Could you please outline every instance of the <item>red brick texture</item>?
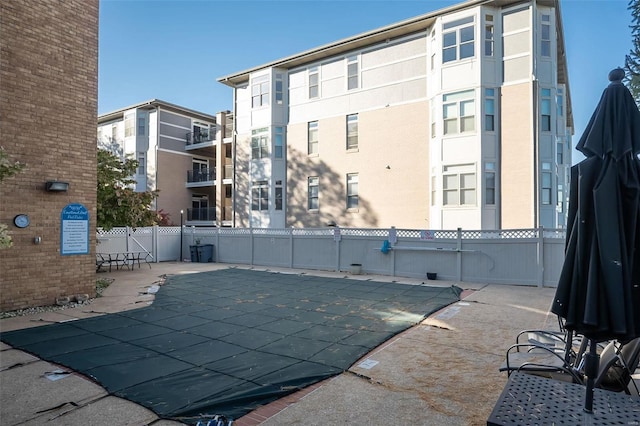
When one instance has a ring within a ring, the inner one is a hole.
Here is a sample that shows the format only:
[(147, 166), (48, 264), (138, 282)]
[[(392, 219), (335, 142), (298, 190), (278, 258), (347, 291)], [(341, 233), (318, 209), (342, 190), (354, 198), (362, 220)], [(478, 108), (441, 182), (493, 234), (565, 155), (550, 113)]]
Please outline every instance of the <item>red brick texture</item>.
[[(4, 311), (33, 306), (53, 304), (57, 297), (84, 294), (95, 295), (96, 141), (97, 115), (98, 19), (99, 0), (23, 0), (0, 2), (0, 143), (11, 158), (27, 165), (21, 173), (0, 183), (0, 223), (7, 225), (14, 242), (13, 247), (0, 251), (0, 310)], [(90, 254), (61, 256), (61, 211), (69, 203), (81, 203), (88, 209), (90, 216), (89, 242)], [(69, 191), (65, 193), (45, 192), (45, 183), (49, 180), (69, 181)], [(23, 230), (14, 226), (13, 217), (22, 212), (31, 217), (31, 225)], [(34, 244), (35, 237), (41, 237), (41, 244)]]

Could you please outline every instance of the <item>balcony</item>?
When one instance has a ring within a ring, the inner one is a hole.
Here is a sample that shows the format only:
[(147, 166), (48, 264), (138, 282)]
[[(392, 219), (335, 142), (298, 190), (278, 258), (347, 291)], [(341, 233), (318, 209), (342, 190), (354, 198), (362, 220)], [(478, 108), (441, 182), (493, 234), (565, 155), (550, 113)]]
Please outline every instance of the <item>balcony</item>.
[(206, 208), (188, 208), (187, 213), (186, 226), (216, 226), (216, 207), (208, 207)]
[(187, 181), (186, 188), (202, 187), (215, 186), (216, 172), (215, 168), (202, 168), (198, 170), (187, 170)]
[(201, 129), (197, 131), (186, 133), (185, 140), (186, 145), (185, 147), (186, 151), (196, 151), (200, 154), (204, 155), (213, 156), (216, 137), (216, 128), (211, 128), (209, 129)]

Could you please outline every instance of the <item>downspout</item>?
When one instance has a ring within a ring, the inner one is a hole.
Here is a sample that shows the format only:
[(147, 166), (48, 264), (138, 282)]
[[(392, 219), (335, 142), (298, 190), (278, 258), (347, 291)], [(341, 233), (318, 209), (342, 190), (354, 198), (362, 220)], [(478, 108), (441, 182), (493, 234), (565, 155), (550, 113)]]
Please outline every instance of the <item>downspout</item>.
[(533, 169), (534, 208), (533, 227), (539, 227), (539, 219), (540, 191), (538, 187), (539, 177), (539, 131), (538, 127), (539, 105), (538, 89), (537, 70), (537, 39), (538, 35), (537, 30), (537, 0), (532, 0), (532, 19), (531, 23), (532, 33), (532, 76), (533, 116), (533, 132), (532, 136), (533, 162)]
[(236, 198), (237, 196), (237, 147), (236, 149), (237, 143), (237, 90), (234, 84), (233, 91), (233, 117), (232, 138), (233, 172), (233, 183), (232, 192), (233, 196), (232, 201), (232, 227), (236, 228), (237, 206)]

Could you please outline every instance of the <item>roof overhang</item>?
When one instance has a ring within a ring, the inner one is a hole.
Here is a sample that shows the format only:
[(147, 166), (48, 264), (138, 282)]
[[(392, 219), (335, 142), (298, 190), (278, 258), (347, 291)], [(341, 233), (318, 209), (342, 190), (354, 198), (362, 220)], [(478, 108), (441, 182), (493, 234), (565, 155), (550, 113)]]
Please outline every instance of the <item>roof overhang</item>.
[(133, 109), (146, 109), (150, 110), (155, 109), (160, 109), (191, 116), (191, 117), (205, 121), (216, 122), (216, 117), (212, 115), (189, 109), (181, 106), (157, 99), (153, 99), (103, 114), (98, 116), (98, 124), (106, 123), (114, 120), (121, 119), (126, 111)]

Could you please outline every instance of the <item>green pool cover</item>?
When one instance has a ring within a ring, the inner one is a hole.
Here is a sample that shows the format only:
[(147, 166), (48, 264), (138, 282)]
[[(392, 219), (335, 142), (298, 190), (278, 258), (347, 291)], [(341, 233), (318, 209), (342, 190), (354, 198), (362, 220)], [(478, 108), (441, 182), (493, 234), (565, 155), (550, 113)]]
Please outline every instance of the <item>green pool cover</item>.
[(194, 424), (218, 415), (236, 419), (258, 407), (312, 384), (343, 372), (361, 357), (394, 335), (419, 322), (430, 314), (458, 300), (461, 290), (457, 287), (437, 287), (248, 270), (230, 269), (168, 277), (151, 306), (119, 313), (0, 334), (1, 341), (51, 362), (60, 364), (94, 379), (110, 393), (149, 408), (161, 417)]

